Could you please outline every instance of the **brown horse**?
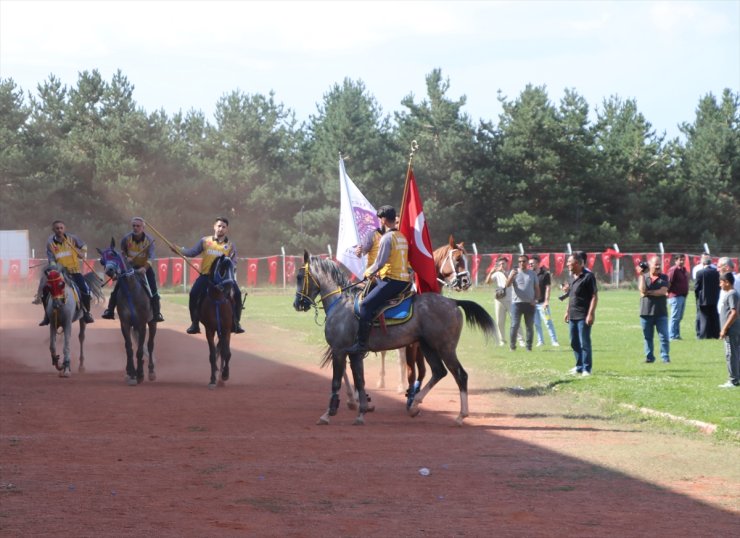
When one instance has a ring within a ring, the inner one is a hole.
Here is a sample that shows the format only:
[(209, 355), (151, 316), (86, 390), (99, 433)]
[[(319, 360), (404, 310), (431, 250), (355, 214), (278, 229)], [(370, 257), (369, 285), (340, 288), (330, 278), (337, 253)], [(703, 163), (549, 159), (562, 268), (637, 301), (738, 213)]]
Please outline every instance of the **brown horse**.
[[(232, 286), (236, 286), (234, 267), (233, 261), (227, 255), (222, 255), (213, 262), (210, 269), (206, 293), (200, 305), (199, 318), (205, 329), (209, 350), (209, 360), (211, 368), (211, 375), (208, 387), (212, 390), (219, 386), (224, 386), (224, 382), (229, 379), (229, 362), (231, 357), (230, 340), (233, 325)], [(217, 372), (221, 374), (217, 384)], [(220, 368), (216, 363), (220, 357)], [(214, 339), (218, 335), (218, 342)]]
[[(433, 293), (425, 293), (413, 297), (413, 313), (409, 321), (402, 324), (389, 326), (386, 331), (372, 331), (368, 341), (370, 351), (394, 350), (417, 342), (432, 371), (432, 378), (415, 396), (407, 412), (414, 417), (420, 412), (419, 406), (429, 392), (448, 372), (452, 374), (458, 387), (460, 396), (460, 412), (455, 421), (460, 426), (468, 413), (467, 374), (458, 359), (456, 350), (465, 320), (471, 326), (481, 329), (486, 337), (494, 335), (494, 321), (485, 309), (473, 301), (455, 300)], [(332, 388), (328, 409), (319, 419), (318, 424), (328, 424), (330, 416), (336, 415), (339, 405), (339, 393), (346, 366), (347, 352), (358, 330), (358, 321), (354, 314), (355, 294), (345, 274), (332, 261), (310, 256), (304, 251), (304, 267), (296, 273), (296, 293), (293, 305), (295, 310), (304, 312), (317, 307), (317, 297), (326, 312), (324, 331), (326, 340), (329, 345), (324, 363), (331, 363), (333, 367)], [(366, 353), (354, 353), (349, 356), (355, 387), (359, 395), (359, 411), (354, 424), (363, 424), (368, 405), (365, 387), (363, 359)]]
[(468, 267), (468, 254), (464, 247), (464, 242), (456, 244), (452, 235), (450, 235), (448, 244), (434, 250), (433, 257), (437, 273), (437, 278), (441, 285), (449, 289), (456, 291), (463, 291), (468, 289), (472, 284)]

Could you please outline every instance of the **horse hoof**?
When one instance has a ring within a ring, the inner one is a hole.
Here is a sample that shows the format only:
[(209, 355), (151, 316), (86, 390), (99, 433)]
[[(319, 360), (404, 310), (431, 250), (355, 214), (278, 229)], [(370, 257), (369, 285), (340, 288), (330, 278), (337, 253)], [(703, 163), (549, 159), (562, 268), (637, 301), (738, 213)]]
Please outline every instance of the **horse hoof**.
[(374, 412), (375, 410), (375, 405), (373, 404), (368, 404), (366, 411), (367, 412)]
[(323, 416), (319, 418), (316, 424), (317, 425), (322, 426), (329, 425), (329, 419)]
[(464, 417), (462, 416), (458, 416), (455, 420), (456, 425), (458, 426), (462, 426), (463, 424)]
[(134, 377), (127, 377), (126, 382), (128, 386), (135, 386), (138, 384), (136, 378)]
[(354, 402), (347, 402), (348, 409), (352, 410), (356, 410), (357, 408), (357, 404)]
[(214, 383), (209, 383), (208, 388), (210, 390), (215, 390), (216, 388), (216, 384)]
[(137, 376), (136, 380), (137, 384), (139, 384), (143, 383), (144, 379), (144, 376)]
[(225, 380), (221, 379), (217, 382), (217, 386), (220, 387), (224, 387), (225, 385), (224, 381)]
[(364, 425), (365, 423), (364, 418), (363, 416), (359, 416), (354, 420), (353, 425)]
[(71, 371), (69, 367), (65, 367), (60, 373), (59, 376), (63, 378), (67, 378), (71, 377)]
[(418, 406), (414, 406), (414, 407), (409, 408), (408, 413), (411, 418), (418, 416), (420, 412), (420, 408)]
[(155, 372), (150, 372), (148, 376), (149, 381), (156, 381), (156, 376)]
[(78, 369), (78, 373), (84, 373), (86, 372), (86, 368), (84, 366), (80, 365)]

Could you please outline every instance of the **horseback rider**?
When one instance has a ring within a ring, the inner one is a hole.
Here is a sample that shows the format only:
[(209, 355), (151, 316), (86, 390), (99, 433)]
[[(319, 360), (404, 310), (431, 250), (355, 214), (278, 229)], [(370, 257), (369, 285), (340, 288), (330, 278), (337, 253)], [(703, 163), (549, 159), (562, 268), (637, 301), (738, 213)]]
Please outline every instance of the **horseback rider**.
[(380, 238), (376, 260), (366, 269), (364, 274), (366, 278), (371, 278), (377, 275), (375, 287), (367, 294), (360, 305), (359, 318), (359, 328), (357, 338), (353, 345), (346, 350), (349, 353), (368, 352), (368, 341), (373, 319), (376, 313), (386, 302), (402, 293), (411, 286), (411, 279), (408, 262), (408, 244), (404, 235), (396, 229), (396, 213), (393, 207), (386, 205), (378, 209), (377, 214), (383, 227), (386, 231)]
[[(87, 323), (93, 323), (94, 321), (90, 313), (91, 293), (84, 276), (80, 270), (80, 262), (85, 260), (87, 253), (87, 245), (73, 234), (65, 233), (65, 222), (56, 219), (52, 224), (53, 234), (47, 239), (46, 251), (49, 264), (55, 264), (64, 268), (76, 285), (79, 291), (83, 312), (83, 320)], [(40, 326), (48, 325), (50, 321), (46, 312)], [(48, 292), (44, 291), (42, 301), (45, 306), (48, 299)]]
[[(214, 236), (203, 236), (193, 248), (187, 249), (183, 247), (178, 247), (180, 255), (187, 257), (194, 257), (203, 252), (200, 274), (193, 284), (189, 296), (189, 307), (192, 325), (185, 331), (189, 334), (200, 334), (199, 321), (199, 310), (201, 301), (207, 289), (211, 265), (223, 254), (236, 261), (236, 250), (234, 245), (227, 236), (229, 221), (223, 217), (218, 217), (214, 223)], [(239, 288), (236, 284), (232, 285), (234, 297), (234, 324), (232, 333), (245, 333), (240, 324), (242, 305), (241, 293)]]
[[(154, 322), (164, 322), (161, 312), (160, 298), (158, 291), (155, 274), (150, 261), (154, 255), (154, 239), (144, 231), (146, 222), (140, 217), (134, 217), (131, 221), (132, 231), (121, 239), (121, 251), (137, 273), (145, 276), (151, 293), (150, 300), (153, 312)], [(101, 318), (115, 320), (115, 309), (117, 305), (117, 293), (119, 286), (118, 280), (110, 296), (108, 305)]]

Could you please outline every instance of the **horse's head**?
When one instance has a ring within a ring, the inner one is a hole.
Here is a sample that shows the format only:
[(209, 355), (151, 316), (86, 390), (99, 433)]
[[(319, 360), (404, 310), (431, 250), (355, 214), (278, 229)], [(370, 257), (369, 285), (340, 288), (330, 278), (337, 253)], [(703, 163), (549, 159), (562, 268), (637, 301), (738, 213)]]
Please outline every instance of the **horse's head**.
[(209, 270), (209, 280), (216, 286), (222, 288), (227, 285), (236, 283), (234, 262), (228, 255), (222, 255), (214, 261)]
[(63, 274), (58, 269), (51, 269), (46, 272), (46, 289), (48, 290), (53, 301), (57, 302), (58, 301), (64, 302), (65, 296), (65, 288), (66, 286)]
[(468, 254), (464, 246), (464, 242), (459, 243), (455, 243), (453, 236), (449, 236), (449, 244), (435, 251), (435, 264), (437, 268), (438, 277), (442, 279), (447, 286), (457, 291), (467, 290), (471, 285), (471, 281), (470, 274), (468, 270)]
[(311, 255), (306, 251), (304, 251), (304, 264), (302, 268), (297, 271), (296, 278), (296, 294), (293, 306), (296, 311), (307, 311), (316, 304), (315, 299), (320, 292), (320, 286), (316, 278), (311, 272)]
[(115, 250), (115, 241), (112, 237), (110, 247), (102, 251), (98, 248), (97, 250), (101, 256), (99, 262), (104, 268), (105, 273), (109, 278), (117, 277), (126, 272), (128, 268), (125, 260), (121, 254)]

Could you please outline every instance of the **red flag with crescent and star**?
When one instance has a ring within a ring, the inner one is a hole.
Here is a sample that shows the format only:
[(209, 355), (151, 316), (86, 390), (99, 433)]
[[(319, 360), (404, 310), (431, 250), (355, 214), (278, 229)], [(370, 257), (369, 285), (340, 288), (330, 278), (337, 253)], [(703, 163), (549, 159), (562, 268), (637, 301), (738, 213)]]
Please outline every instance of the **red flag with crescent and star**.
[(178, 258), (172, 258), (172, 285), (179, 285), (182, 281), (184, 261)]
[(415, 274), (417, 293), (432, 292), (439, 293), (439, 284), (437, 280), (435, 264), (432, 254), (433, 250), (431, 244), (430, 236), (423, 212), (423, 208), (412, 169), (409, 167), (400, 215), (400, 224), (399, 229), (407, 239), (409, 247), (408, 254), (410, 264)]
[(169, 258), (162, 258), (157, 260), (156, 259), (158, 274), (159, 285), (163, 286), (167, 284), (167, 279), (169, 268)]
[(247, 258), (247, 286), (252, 287), (256, 287), (257, 283), (257, 274), (259, 258)]

